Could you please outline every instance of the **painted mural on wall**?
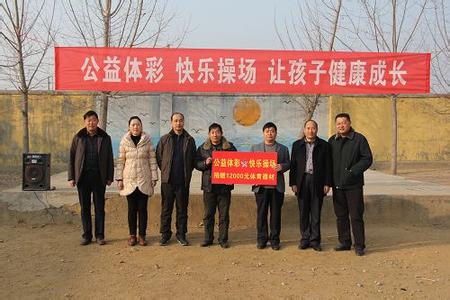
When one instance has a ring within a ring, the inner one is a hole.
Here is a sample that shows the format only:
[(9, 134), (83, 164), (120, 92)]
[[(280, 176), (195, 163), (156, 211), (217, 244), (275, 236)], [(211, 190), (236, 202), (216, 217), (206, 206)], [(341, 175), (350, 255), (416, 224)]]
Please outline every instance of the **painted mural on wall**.
[[(278, 128), (278, 141), (290, 147), (299, 136), (305, 115), (300, 105), (294, 99), (277, 96), (205, 96), (163, 95), (129, 96), (122, 98), (112, 99), (109, 104), (109, 113), (108, 130), (113, 140), (114, 152), (117, 156), (120, 139), (126, 131), (129, 117), (133, 115), (139, 116), (143, 122), (144, 130), (151, 135), (155, 147), (160, 136), (170, 131), (170, 115), (175, 111), (182, 112), (185, 116), (185, 128), (195, 139), (197, 146), (204, 142), (208, 133), (208, 126), (214, 122), (221, 124), (223, 128), (225, 137), (234, 143), (239, 151), (248, 151), (251, 145), (262, 141), (262, 128), (265, 123), (270, 121), (275, 123)], [(319, 124), (319, 136), (327, 138), (328, 127), (327, 116), (327, 103), (324, 99), (315, 114), (315, 118)]]

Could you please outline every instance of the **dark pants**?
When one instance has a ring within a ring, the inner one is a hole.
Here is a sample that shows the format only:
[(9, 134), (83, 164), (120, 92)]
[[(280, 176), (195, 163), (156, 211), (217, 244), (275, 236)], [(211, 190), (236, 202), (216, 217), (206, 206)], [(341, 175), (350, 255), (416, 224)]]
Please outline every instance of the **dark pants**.
[(323, 201), (323, 193), (319, 197), (314, 181), (314, 176), (309, 174), (304, 174), (302, 183), (299, 188), (298, 201), (300, 220), (301, 244), (309, 244), (313, 246), (320, 245), (321, 241), (320, 223), (321, 217), (321, 212)]
[(189, 200), (189, 189), (183, 185), (174, 185), (167, 183), (161, 183), (161, 199), (162, 207), (161, 212), (160, 233), (164, 237), (170, 238), (172, 234), (171, 227), (172, 215), (174, 203), (176, 204), (176, 236), (181, 237), (185, 237), (187, 230), (187, 221), (188, 217), (187, 213)]
[(229, 215), (229, 211), (231, 199), (231, 192), (203, 192), (204, 210), (204, 216), (203, 220), (205, 231), (205, 241), (212, 242), (214, 239), (214, 228), (216, 208), (218, 209), (219, 213), (219, 237), (218, 239), (219, 243), (224, 243), (228, 241), (228, 232), (230, 220)]
[(83, 233), (82, 237), (85, 239), (91, 240), (93, 236), (92, 233), (91, 200), (91, 193), (93, 196), (93, 200), (95, 212), (95, 237), (100, 239), (104, 238), (104, 232), (105, 212), (104, 208), (105, 204), (105, 193), (106, 185), (101, 182), (100, 176), (99, 172), (93, 171), (83, 171), (77, 186), (78, 193), (81, 210), (81, 217), (83, 229)]
[(136, 235), (137, 231), (137, 218), (139, 215), (139, 236), (145, 238), (146, 234), (148, 215), (147, 209), (148, 199), (148, 195), (144, 194), (137, 188), (132, 194), (127, 196), (128, 206), (128, 217), (129, 231), (130, 235)]
[[(351, 246), (352, 242), (350, 231), (350, 221), (353, 235), (355, 248), (365, 248), (365, 235), (363, 215), (364, 211), (363, 188), (356, 188), (358, 189), (345, 190), (333, 189), (333, 199), (334, 209), (337, 219), (337, 227), (339, 242), (344, 245)], [(348, 219), (350, 214), (350, 220)]]
[[(257, 240), (258, 244), (266, 244), (270, 240), (271, 244), (278, 245), (280, 241), (281, 223), (281, 210), (284, 200), (284, 193), (279, 193), (276, 189), (264, 188), (260, 187), (258, 192), (255, 193), (257, 208)], [(270, 238), (268, 232), (268, 223), (267, 216), (270, 208)]]

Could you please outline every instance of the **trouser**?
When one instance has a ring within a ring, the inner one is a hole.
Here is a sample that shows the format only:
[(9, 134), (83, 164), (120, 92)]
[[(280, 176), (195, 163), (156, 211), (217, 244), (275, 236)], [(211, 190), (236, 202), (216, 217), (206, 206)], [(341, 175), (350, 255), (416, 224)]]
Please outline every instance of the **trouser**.
[(229, 212), (231, 199), (231, 192), (229, 191), (227, 192), (203, 192), (204, 210), (204, 216), (203, 220), (205, 231), (205, 241), (212, 242), (214, 239), (214, 228), (216, 208), (218, 209), (219, 213), (219, 236), (218, 240), (220, 244), (228, 241), (228, 232), (230, 220), (229, 216)]
[(137, 231), (137, 220), (139, 216), (139, 236), (146, 238), (146, 233), (148, 218), (147, 206), (148, 204), (148, 195), (144, 194), (137, 188), (132, 194), (126, 196), (128, 204), (128, 217), (129, 231), (130, 235), (136, 235)]
[(320, 245), (321, 241), (320, 223), (321, 217), (321, 212), (323, 201), (323, 196), (319, 196), (317, 192), (317, 188), (314, 182), (314, 175), (305, 173), (300, 187), (297, 200), (299, 209), (300, 223), (301, 243), (306, 244), (310, 244), (313, 246)]
[[(271, 244), (279, 244), (280, 240), (281, 224), (281, 210), (284, 200), (284, 193), (281, 193), (274, 189), (260, 187), (258, 192), (255, 193), (257, 208), (257, 240), (258, 244), (266, 244), (270, 240)], [(267, 216), (270, 208), (270, 237), (268, 234), (268, 223)]]
[(105, 212), (104, 208), (105, 204), (105, 193), (106, 185), (101, 182), (100, 172), (96, 171), (83, 171), (77, 184), (78, 193), (81, 210), (81, 218), (83, 230), (82, 238), (90, 240), (93, 238), (92, 231), (91, 201), (91, 195), (93, 195), (92, 200), (94, 204), (95, 216), (95, 238), (104, 239), (104, 234)]
[[(339, 241), (342, 245), (351, 246), (352, 242), (350, 231), (350, 222), (354, 240), (355, 248), (365, 248), (365, 235), (363, 215), (364, 212), (363, 187), (349, 190), (333, 189), (333, 201), (335, 214), (337, 218), (337, 229)], [(348, 220), (350, 215), (350, 221)]]
[(175, 202), (176, 208), (176, 237), (185, 237), (187, 230), (187, 223), (188, 217), (187, 213), (189, 200), (189, 187), (185, 187), (184, 185), (173, 185), (169, 183), (161, 183), (161, 207), (162, 205), (161, 213), (160, 232), (163, 237), (170, 238), (172, 234), (171, 227), (172, 215), (174, 204)]

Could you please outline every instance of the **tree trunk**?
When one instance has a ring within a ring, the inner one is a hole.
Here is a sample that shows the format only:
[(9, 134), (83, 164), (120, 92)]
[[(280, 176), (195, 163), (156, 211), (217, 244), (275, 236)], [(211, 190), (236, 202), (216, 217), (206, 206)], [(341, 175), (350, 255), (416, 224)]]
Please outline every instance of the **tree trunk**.
[(398, 124), (397, 115), (397, 95), (392, 95), (391, 98), (392, 128), (392, 132), (391, 153), (391, 173), (395, 175), (397, 174), (397, 143), (398, 139), (397, 132), (397, 122)]
[(305, 121), (313, 119), (314, 115), (315, 112), (320, 103), (320, 99), (321, 95), (319, 94), (314, 94), (316, 95), (308, 96), (304, 96), (305, 108), (305, 118), (304, 123)]
[(106, 131), (107, 124), (108, 112), (109, 95), (107, 93), (103, 93), (101, 94), (100, 107), (100, 114), (99, 127)]
[[(397, 133), (398, 130), (397, 125), (397, 95), (391, 95), (392, 115), (392, 134), (391, 157), (391, 173), (395, 176), (397, 173), (397, 140), (398, 142)], [(396, 0), (392, 0), (392, 52), (396, 53), (398, 49), (397, 39), (396, 14), (396, 6), (397, 2)]]
[(22, 92), (22, 112), (21, 110), (22, 116), (23, 137), (23, 153), (28, 153), (30, 149), (29, 148), (29, 131), (28, 110), (28, 93), (26, 93)]
[[(104, 38), (104, 47), (109, 47), (110, 45), (110, 33), (111, 11), (111, 0), (106, 0), (105, 6), (102, 13), (103, 14)], [(109, 96), (107, 92), (102, 92), (101, 103), (100, 120), (99, 125), (102, 129), (106, 131), (107, 127), (108, 104), (109, 100)]]
[(29, 153), (29, 133), (28, 110), (28, 87), (25, 75), (25, 70), (23, 53), (22, 34), (21, 22), (19, 14), (19, 9), (18, 0), (14, 1), (15, 11), (15, 20), (14, 27), (17, 43), (16, 53), (18, 65), (17, 63), (20, 83), (20, 90), (22, 101), (22, 109), (21, 111), (22, 115), (23, 137), (23, 146), (22, 153)]

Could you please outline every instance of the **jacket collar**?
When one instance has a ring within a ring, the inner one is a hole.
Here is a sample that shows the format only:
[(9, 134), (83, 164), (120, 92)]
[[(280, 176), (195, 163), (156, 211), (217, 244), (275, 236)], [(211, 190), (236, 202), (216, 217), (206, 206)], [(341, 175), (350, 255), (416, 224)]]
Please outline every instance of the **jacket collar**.
[[(279, 144), (276, 140), (273, 145), (274, 146), (276, 151), (278, 152), (280, 148)], [(266, 145), (264, 141), (260, 144), (261, 146), (261, 147), (265, 152), (266, 146)]]
[[(319, 140), (319, 139), (316, 135), (316, 137), (312, 144), (317, 145)], [(302, 140), (304, 144), (310, 143), (305, 139), (307, 138), (303, 137)]]
[[(227, 150), (231, 148), (231, 146), (230, 144), (225, 137), (222, 136), (221, 141), (221, 147), (223, 150)], [(212, 143), (210, 139), (211, 138), (207, 138), (203, 145), (203, 149), (206, 150), (208, 150), (212, 148)]]
[[(150, 138), (148, 134), (147, 134), (143, 131), (142, 131), (140, 140), (139, 141), (137, 145), (138, 146), (148, 144), (146, 143), (150, 142)], [(123, 137), (124, 140), (130, 145), (135, 146), (134, 142), (133, 142), (131, 137), (131, 133), (128, 131)]]
[[(77, 136), (81, 137), (88, 136), (88, 133), (86, 128), (82, 128), (77, 134)], [(101, 137), (105, 137), (107, 134), (104, 130), (99, 127), (97, 127), (97, 135)]]
[[(321, 139), (317, 136), (313, 144), (315, 145), (313, 146), (317, 146), (321, 143)], [(301, 146), (305, 146), (307, 143), (306, 139), (304, 137), (300, 139), (300, 144)]]
[[(355, 133), (354, 129), (351, 126), (350, 129), (349, 133), (345, 138), (347, 138), (351, 140), (353, 140)], [(342, 138), (344, 138), (344, 137), (339, 134), (336, 134), (335, 137), (336, 140)]]
[[(183, 131), (181, 135), (180, 136), (190, 137), (189, 133), (184, 129), (183, 130)], [(173, 137), (173, 136), (177, 135), (176, 134), (172, 128), (169, 133), (169, 135)]]

